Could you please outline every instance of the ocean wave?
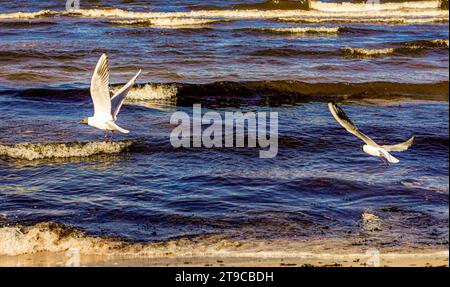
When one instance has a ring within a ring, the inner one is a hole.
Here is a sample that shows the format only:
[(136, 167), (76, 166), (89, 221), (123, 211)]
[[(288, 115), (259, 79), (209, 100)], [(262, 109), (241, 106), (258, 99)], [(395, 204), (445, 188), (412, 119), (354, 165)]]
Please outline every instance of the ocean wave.
[(353, 17), (354, 18), (325, 17), (317, 18), (313, 17), (291, 18), (278, 18), (277, 20), (284, 23), (307, 24), (339, 23), (362, 24), (389, 24), (391, 25), (396, 24), (400, 25), (401, 24), (405, 25), (418, 24), (443, 23), (448, 23), (449, 21), (448, 15), (445, 17), (415, 18), (384, 17), (365, 18)]
[(369, 99), (382, 99), (391, 101), (408, 100), (429, 100), (448, 101), (448, 82), (444, 82), (428, 84), (417, 84), (386, 82), (344, 83), (308, 83), (297, 81), (261, 81), (259, 82), (221, 82), (199, 85), (192, 84), (179, 86), (177, 95), (176, 104), (180, 106), (190, 106), (194, 103), (199, 103), (210, 106), (231, 106), (254, 105), (262, 105), (277, 106), (285, 104), (294, 104), (300, 102), (319, 102), (332, 100), (344, 100), (363, 101)]
[[(149, 83), (147, 84), (135, 84), (126, 97), (125, 103), (132, 103), (145, 101), (148, 102), (169, 102), (176, 99), (178, 92), (178, 87), (185, 85), (180, 83)], [(69, 102), (90, 100), (89, 91), (88, 89), (47, 89), (40, 88), (36, 89), (28, 89), (20, 91), (10, 91), (18, 97), (36, 100), (47, 100)], [(110, 93), (113, 94), (123, 87), (124, 84), (114, 84), (110, 86)]]
[[(0, 20), (25, 19), (29, 19), (41, 17), (52, 17), (56, 16), (67, 17), (104, 18), (111, 18), (128, 20), (133, 19), (145, 20), (147, 19), (196, 19), (200, 21), (204, 21), (218, 19), (228, 20), (239, 19), (275, 19), (280, 18), (305, 19), (311, 21), (330, 18), (343, 21), (355, 19), (370, 19), (397, 18), (410, 23), (419, 22), (448, 20), (449, 14), (448, 10), (442, 10), (440, 1), (421, 1), (397, 3), (385, 3), (377, 5), (362, 3), (336, 3), (312, 1), (310, 10), (269, 10), (247, 9), (205, 10), (201, 10), (185, 12), (142, 12), (128, 11), (120, 9), (83, 9), (73, 13), (62, 11), (45, 10), (37, 12), (24, 12), (6, 13), (0, 14)], [(171, 20), (167, 20), (166, 24), (171, 22)]]
[(248, 55), (252, 56), (263, 57), (293, 57), (297, 56), (326, 57), (335, 56), (339, 54), (334, 51), (314, 50), (305, 50), (290, 48), (281, 47), (279, 48), (273, 48), (263, 49), (248, 53)]
[[(448, 82), (426, 83), (367, 82), (356, 83), (336, 82), (320, 82), (314, 83), (290, 80), (274, 81), (234, 82), (216, 82), (203, 84), (181, 83), (150, 83), (142, 85), (135, 85), (131, 90), (126, 103), (145, 102), (168, 104), (179, 106), (191, 106), (195, 103), (199, 103), (205, 106), (216, 107), (231, 107), (251, 105), (276, 106), (301, 102), (325, 102), (331, 100), (342, 100), (363, 101), (376, 99), (394, 102), (414, 100), (433, 101), (448, 101), (449, 94), (448, 89)], [(30, 98), (35, 100), (48, 98), (61, 101), (90, 101), (89, 92), (85, 89), (30, 89), (19, 91), (4, 91), (19, 97)], [(124, 84), (119, 84), (112, 87), (113, 92)]]
[(41, 10), (43, 11), (33, 12), (18, 12), (12, 13), (0, 14), (0, 19), (3, 20), (24, 19), (30, 19), (42, 17), (42, 18), (47, 17), (51, 17), (59, 15), (61, 12), (56, 11), (52, 10)]
[[(395, 43), (386, 43), (383, 45), (389, 47), (371, 48), (364, 48), (346, 47), (339, 50), (308, 50), (296, 49), (292, 47), (283, 47), (263, 49), (250, 52), (247, 55), (258, 57), (294, 57), (298, 56), (324, 57), (345, 56), (358, 57), (376, 57), (387, 56), (396, 54), (400, 54), (404, 55), (407, 54), (412, 56), (418, 52), (425, 51), (436, 52), (443, 51), (447, 51), (449, 47), (449, 41), (445, 39), (435, 39), (431, 40), (424, 40)], [(345, 27), (341, 29), (345, 31)]]
[(421, 40), (399, 43), (404, 47), (405, 47), (413, 49), (434, 48), (444, 48), (448, 49), (449, 47), (449, 40), (447, 39), (435, 39), (431, 40)]
[(340, 32), (344, 31), (344, 28), (340, 27), (290, 27), (288, 28), (255, 28), (251, 30), (256, 31), (258, 31), (267, 33), (272, 34), (285, 34), (298, 35), (309, 34), (313, 35), (322, 34), (337, 34)]
[(244, 28), (239, 30), (254, 32), (257, 33), (262, 33), (276, 35), (290, 35), (294, 36), (309, 35), (321, 35), (325, 36), (327, 35), (331, 36), (335, 36), (342, 33), (357, 34), (372, 34), (381, 32), (375, 29), (357, 28), (353, 27), (333, 26), (321, 26), (317, 27), (305, 26), (300, 27), (292, 27), (270, 28), (249, 28), (251, 29)]
[(343, 49), (343, 53), (346, 55), (357, 56), (377, 56), (393, 54), (396, 50), (393, 48), (375, 49), (355, 48), (349, 48), (349, 47)]
[[(95, 9), (89, 10), (81, 10), (71, 16), (95, 18), (111, 18), (134, 19), (178, 18), (198, 18), (221, 19), (272, 19), (290, 17), (315, 17), (319, 18), (324, 17), (336, 17), (345, 18), (364, 17), (370, 18), (377, 17), (406, 17), (410, 18), (425, 17), (448, 17), (449, 11), (424, 9), (410, 10), (400, 10), (394, 9), (390, 10), (358, 11), (357, 15), (352, 11), (341, 10), (340, 12), (314, 11), (290, 10), (292, 11), (273, 10), (269, 11), (251, 10), (215, 10), (211, 11), (205, 10), (186, 12), (136, 12), (117, 9), (109, 9), (107, 10)], [(62, 11), (62, 16), (67, 15)]]
[(221, 256), (229, 257), (252, 255), (259, 258), (288, 257), (296, 257), (303, 253), (286, 252), (285, 248), (275, 248), (276, 242), (237, 241), (217, 235), (203, 236), (192, 239), (187, 237), (167, 241), (151, 243), (135, 243), (99, 237), (89, 236), (76, 229), (52, 222), (44, 222), (31, 226), (0, 227), (0, 255), (7, 255), (12, 256), (24, 254), (32, 254), (42, 252), (62, 252), (74, 250), (84, 255), (127, 256), (153, 258), (212, 257)]
[(400, 10), (408, 10), (431, 9), (441, 9), (441, 1), (426, 1), (394, 2), (382, 3), (378, 4), (372, 3), (353, 3), (345, 2), (339, 3), (333, 2), (329, 2), (311, 1), (311, 9), (327, 12), (340, 12), (344, 11), (349, 12), (353, 11), (358, 13), (363, 11), (367, 11)]
[[(210, 256), (224, 255), (229, 252), (234, 253), (230, 249), (234, 249), (236, 252), (243, 248), (242, 243), (235, 242), (218, 237), (211, 236), (202, 238), (198, 241), (194, 241), (184, 238), (167, 242), (142, 244), (136, 243), (128, 243), (117, 240), (88, 236), (79, 230), (56, 223), (52, 222), (45, 222), (30, 226), (24, 227), (20, 226), (8, 227), (4, 227), (0, 228), (0, 255), (10, 255), (31, 254), (41, 252), (62, 252), (70, 250), (76, 250), (82, 254), (90, 254), (111, 256), (115, 255), (128, 256), (141, 256), (157, 258), (177, 257)], [(259, 256), (263, 256), (260, 252)]]
[[(178, 89), (177, 84), (156, 84), (150, 83), (148, 84), (140, 85), (136, 85), (131, 89), (126, 98), (126, 102), (133, 102), (140, 101), (153, 102), (151, 101), (160, 102), (169, 102), (175, 100), (177, 95)], [(111, 92), (113, 93), (119, 90), (123, 85), (118, 85), (111, 88)]]
[(310, 10), (310, 0), (301, 0), (297, 1), (283, 0), (268, 0), (262, 3), (246, 4), (238, 4), (231, 7), (232, 9), (255, 10), (295, 10), (299, 9), (304, 10)]
[[(291, 17), (317, 17), (315, 18), (330, 17), (348, 18), (361, 17), (371, 18), (378, 17), (393, 17), (422, 18), (439, 18), (448, 17), (448, 11), (427, 9), (407, 10), (399, 10), (395, 9), (389, 10), (378, 10), (360, 11), (355, 15), (355, 11), (349, 11), (341, 10), (340, 12), (314, 11), (290, 10), (286, 11), (282, 10), (272, 10), (268, 11), (252, 10), (213, 10), (182, 12), (136, 12), (117, 9), (109, 9), (107, 10), (95, 9), (83, 10), (71, 15), (79, 17), (100, 18), (144, 19), (169, 18), (189, 18), (224, 19), (271, 19)], [(63, 11), (62, 16), (65, 15)]]
[(0, 143), (0, 157), (5, 157), (9, 159), (34, 160), (57, 158), (87, 157), (99, 154), (116, 154), (127, 150), (138, 141), (134, 140), (124, 140), (122, 141), (117, 141), (112, 143), (98, 142), (79, 142), (57, 143), (24, 143), (5, 145)]
[(0, 228), (0, 255), (14, 255), (35, 253), (45, 251), (55, 252), (67, 250), (71, 248), (78, 248), (86, 252), (91, 251), (96, 247), (99, 252), (105, 251), (106, 243), (102, 249), (99, 243), (102, 242), (107, 243), (103, 240), (97, 240), (94, 238), (88, 238), (82, 233), (72, 228), (69, 228), (60, 224), (48, 222), (29, 227), (4, 227)]
[(144, 27), (169, 28), (177, 28), (200, 27), (204, 27), (219, 22), (223, 22), (223, 20), (206, 19), (190, 18), (157, 18), (153, 19), (128, 20), (113, 20), (108, 22), (115, 25), (135, 26)]
[[(313, 238), (306, 240), (293, 239), (287, 240), (269, 240), (265, 239), (247, 240), (230, 238), (223, 235), (210, 235), (190, 237), (185, 237), (159, 242), (149, 242), (139, 243), (95, 236), (91, 236), (75, 228), (52, 222), (44, 222), (29, 226), (8, 226), (0, 227), (0, 256), (9, 256), (3, 257), (4, 263), (9, 262), (23, 266), (31, 266), (42, 264), (50, 266), (64, 266), (106, 265), (110, 266), (118, 264), (128, 266), (135, 264), (139, 266), (156, 265), (180, 265), (180, 259), (185, 259), (184, 264), (213, 264), (248, 265), (254, 263), (255, 257), (261, 265), (268, 264), (279, 266), (289, 266), (292, 259), (296, 264), (314, 264), (326, 266), (327, 261), (337, 266), (342, 266), (337, 262), (362, 262), (353, 265), (364, 265), (371, 255), (366, 253), (367, 247), (377, 247), (384, 261), (393, 261), (398, 260), (403, 264), (409, 260), (421, 262), (428, 260), (434, 260), (440, 262), (448, 261), (449, 254), (448, 249), (438, 245), (404, 243), (399, 249), (400, 241), (394, 240), (394, 246), (384, 245), (372, 240), (368, 243), (350, 238), (333, 239)], [(375, 224), (375, 217), (370, 217), (367, 222), (367, 214), (362, 220), (366, 219), (367, 223)], [(25, 260), (13, 256), (26, 255)]]
[(394, 55), (412, 55), (422, 51), (429, 50), (443, 49), (448, 50), (449, 46), (449, 41), (444, 39), (435, 39), (433, 40), (424, 40), (407, 42), (399, 43), (394, 43), (399, 47), (381, 48), (375, 49), (365, 48), (356, 48), (348, 47), (342, 49), (342, 53), (346, 56), (359, 57), (376, 57)]

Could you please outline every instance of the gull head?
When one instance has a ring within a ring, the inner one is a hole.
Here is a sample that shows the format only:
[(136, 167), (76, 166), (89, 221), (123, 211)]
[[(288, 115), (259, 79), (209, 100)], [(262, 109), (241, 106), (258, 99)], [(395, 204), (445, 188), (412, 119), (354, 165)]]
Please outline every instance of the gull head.
[(88, 124), (88, 118), (84, 118), (84, 119), (79, 122), (79, 123), (84, 124)]

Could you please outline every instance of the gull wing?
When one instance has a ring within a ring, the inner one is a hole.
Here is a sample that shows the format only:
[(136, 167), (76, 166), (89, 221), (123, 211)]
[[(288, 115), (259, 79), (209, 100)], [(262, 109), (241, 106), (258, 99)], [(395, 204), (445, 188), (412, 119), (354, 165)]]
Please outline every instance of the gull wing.
[(103, 118), (107, 120), (112, 119), (111, 114), (111, 103), (109, 91), (109, 63), (107, 54), (102, 54), (97, 64), (93, 75), (91, 81), (91, 86), (90, 88), (91, 96), (94, 106), (94, 117)]
[(338, 123), (342, 126), (350, 133), (356, 136), (362, 140), (368, 145), (379, 147), (379, 145), (374, 142), (374, 141), (364, 134), (358, 130), (358, 129), (341, 108), (335, 104), (331, 102), (327, 104), (331, 113)]
[(114, 120), (116, 120), (116, 118), (127, 95), (130, 90), (135, 82), (137, 78), (140, 75), (141, 71), (140, 69), (137, 74), (126, 84), (118, 91), (115, 93), (111, 99), (112, 111), (112, 115)]
[(411, 147), (415, 140), (415, 136), (413, 136), (413, 137), (406, 141), (402, 143), (394, 145), (384, 145), (381, 147), (387, 150), (387, 151), (400, 152), (405, 151), (410, 147)]

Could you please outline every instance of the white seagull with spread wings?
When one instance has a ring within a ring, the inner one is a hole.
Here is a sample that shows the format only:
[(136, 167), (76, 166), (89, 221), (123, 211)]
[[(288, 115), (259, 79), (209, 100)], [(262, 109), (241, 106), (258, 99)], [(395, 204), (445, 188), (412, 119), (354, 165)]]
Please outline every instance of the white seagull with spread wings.
[(350, 133), (361, 139), (366, 144), (362, 146), (362, 150), (368, 154), (374, 156), (384, 158), (391, 163), (397, 163), (400, 161), (398, 159), (392, 156), (389, 152), (401, 152), (407, 150), (414, 142), (415, 138), (414, 136), (408, 140), (402, 143), (395, 145), (379, 145), (367, 136), (361, 132), (359, 130), (347, 116), (341, 108), (335, 104), (330, 102), (328, 106), (333, 116), (341, 126), (342, 126)]
[(108, 142), (108, 131), (112, 132), (110, 142), (113, 142), (113, 134), (116, 130), (123, 133), (129, 133), (129, 131), (118, 126), (115, 122), (117, 120), (117, 116), (128, 93), (140, 74), (141, 70), (125, 85), (111, 97), (109, 87), (109, 74), (110, 72), (108, 58), (107, 54), (102, 54), (96, 66), (94, 73), (92, 77), (90, 90), (91, 96), (94, 106), (94, 116), (83, 119), (80, 123), (87, 124), (91, 126), (105, 131), (105, 142)]

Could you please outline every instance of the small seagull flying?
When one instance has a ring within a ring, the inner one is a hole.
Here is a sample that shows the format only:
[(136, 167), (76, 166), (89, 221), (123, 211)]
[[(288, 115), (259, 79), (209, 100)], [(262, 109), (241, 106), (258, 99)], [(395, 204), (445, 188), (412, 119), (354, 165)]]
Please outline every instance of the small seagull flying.
[(368, 154), (377, 157), (385, 158), (388, 162), (393, 163), (397, 163), (400, 161), (398, 159), (392, 156), (389, 152), (401, 152), (407, 150), (414, 142), (415, 136), (404, 142), (399, 144), (393, 145), (381, 145), (381, 146), (376, 143), (366, 135), (359, 131), (359, 130), (340, 107), (335, 104), (330, 102), (328, 106), (331, 113), (338, 123), (346, 129), (350, 133), (361, 139), (366, 144), (362, 146), (362, 150)]
[(113, 135), (116, 130), (122, 133), (129, 133), (129, 131), (120, 127), (116, 124), (117, 116), (128, 93), (140, 74), (141, 70), (125, 85), (111, 97), (109, 87), (109, 73), (110, 73), (108, 57), (106, 54), (102, 54), (97, 64), (93, 75), (91, 81), (90, 91), (92, 100), (94, 105), (94, 116), (83, 119), (80, 123), (86, 124), (105, 131), (105, 142), (108, 142), (108, 134), (110, 130), (112, 133), (109, 141), (113, 142)]

